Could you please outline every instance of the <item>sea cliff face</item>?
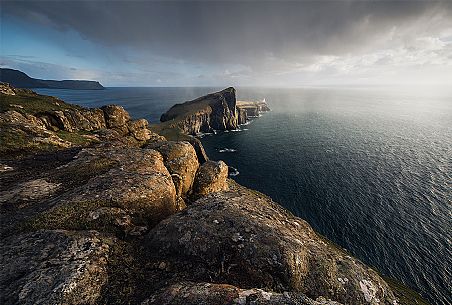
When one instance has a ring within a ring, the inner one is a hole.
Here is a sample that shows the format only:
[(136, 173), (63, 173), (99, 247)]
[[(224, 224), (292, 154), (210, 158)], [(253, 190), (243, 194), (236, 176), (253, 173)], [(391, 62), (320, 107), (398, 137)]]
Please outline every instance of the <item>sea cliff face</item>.
[[(2, 272), (0, 276), (0, 304), (287, 304), (412, 304), (421, 300), (414, 294), (407, 295), (389, 285), (373, 270), (313, 231), (307, 222), (293, 215), (263, 194), (243, 187), (228, 178), (228, 167), (224, 162), (207, 160), (201, 143), (186, 135), (181, 142), (179, 131), (167, 134), (178, 139), (165, 138), (150, 130), (145, 120), (132, 120), (126, 111), (118, 106), (107, 106), (100, 109), (85, 109), (54, 98), (0, 84), (0, 137), (2, 150), (0, 156), (0, 205), (2, 218), (0, 250)], [(232, 128), (238, 123), (235, 97), (233, 89), (208, 97), (210, 111), (203, 121), (210, 126)], [(166, 114), (169, 118), (176, 113), (174, 109)], [(184, 114), (179, 107), (177, 116)], [(161, 125), (153, 129), (164, 130)]]
[(258, 117), (260, 112), (269, 111), (269, 109), (265, 102), (241, 102), (237, 103), (236, 96), (234, 88), (228, 88), (221, 91), (204, 96), (197, 99), (173, 106), (165, 113), (161, 117), (161, 122), (163, 122), (171, 128), (179, 128), (185, 133), (194, 135), (203, 132), (210, 132), (213, 130), (230, 130), (237, 129), (239, 125), (244, 124), (248, 121), (250, 117)]

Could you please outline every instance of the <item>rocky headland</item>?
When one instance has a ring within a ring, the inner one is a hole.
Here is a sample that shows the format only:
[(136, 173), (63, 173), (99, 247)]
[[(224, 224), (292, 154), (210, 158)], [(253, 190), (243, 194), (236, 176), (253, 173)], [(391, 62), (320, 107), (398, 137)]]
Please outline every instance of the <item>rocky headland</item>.
[(33, 78), (21, 71), (13, 69), (0, 68), (0, 82), (5, 82), (10, 84), (18, 88), (38, 88), (61, 89), (96, 90), (105, 89), (98, 81), (82, 80), (46, 80)]
[(239, 111), (233, 87), (172, 108), (162, 116), (162, 124), (150, 126), (145, 119), (133, 120), (122, 107), (111, 105), (96, 109), (87, 109), (27, 90), (0, 84), (0, 206), (1, 210), (0, 275), (0, 304), (306, 304), (422, 304), (422, 299), (403, 285), (384, 279), (374, 270), (315, 232), (306, 221), (295, 216), (265, 195), (242, 186), (228, 178), (228, 167), (224, 162), (208, 160), (198, 139), (188, 135), (212, 129), (236, 129), (239, 123)]

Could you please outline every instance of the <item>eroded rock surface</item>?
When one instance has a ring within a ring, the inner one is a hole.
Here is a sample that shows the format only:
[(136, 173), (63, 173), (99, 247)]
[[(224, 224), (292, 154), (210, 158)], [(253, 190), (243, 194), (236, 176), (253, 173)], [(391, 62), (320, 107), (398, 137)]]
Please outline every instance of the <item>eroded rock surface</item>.
[(147, 245), (151, 256), (166, 257), (169, 266), (183, 277), (198, 281), (209, 279), (242, 287), (253, 287), (269, 289), (275, 291), (290, 291), (301, 292), (314, 299), (323, 297), (347, 304), (394, 304), (395, 298), (387, 284), (372, 270), (317, 235), (305, 221), (292, 215), (273, 202), (267, 197), (234, 184), (231, 191), (215, 193), (202, 198), (182, 212), (172, 216), (163, 221), (147, 235)]
[(148, 148), (152, 148), (160, 152), (164, 159), (164, 163), (171, 174), (176, 190), (177, 195), (181, 197), (185, 197), (191, 189), (199, 166), (198, 159), (195, 150), (191, 144), (187, 142), (161, 141), (162, 142), (157, 142), (147, 145)]
[(319, 299), (315, 301), (302, 294), (290, 292), (278, 293), (255, 288), (249, 289), (241, 289), (232, 285), (212, 283), (204, 283), (183, 282), (174, 284), (159, 291), (143, 302), (142, 305), (149, 305), (153, 304), (157, 305), (195, 305), (204, 304), (227, 305), (272, 305), (276, 304), (293, 305), (341, 305), (336, 302)]
[(224, 191), (228, 189), (227, 176), (228, 178), (228, 166), (222, 161), (213, 161), (209, 160), (200, 166), (198, 171), (196, 175), (193, 187), (193, 197), (198, 198), (214, 192)]
[(108, 279), (106, 268), (109, 247), (100, 238), (97, 232), (89, 232), (77, 233), (65, 231), (38, 231), (8, 238), (1, 241), (1, 248), (0, 299), (0, 303), (5, 304), (96, 304), (101, 294), (101, 290)]

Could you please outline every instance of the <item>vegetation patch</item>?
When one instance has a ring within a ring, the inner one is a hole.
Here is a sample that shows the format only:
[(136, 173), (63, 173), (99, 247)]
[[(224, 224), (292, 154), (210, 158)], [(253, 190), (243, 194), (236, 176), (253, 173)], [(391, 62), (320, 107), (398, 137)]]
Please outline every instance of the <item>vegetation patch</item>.
[(27, 90), (19, 90), (15, 89), (19, 92), (15, 95), (10, 95), (2, 94), (0, 101), (0, 112), (4, 112), (10, 110), (14, 110), (23, 113), (34, 114), (42, 112), (54, 110), (77, 109), (82, 109), (82, 107), (76, 105), (72, 105), (64, 102), (56, 98), (51, 96), (39, 95), (31, 91)]
[(107, 172), (118, 164), (118, 162), (114, 160), (104, 157), (99, 157), (101, 158), (96, 158), (85, 163), (80, 163), (70, 164), (67, 166), (56, 169), (48, 176), (54, 182), (62, 183), (66, 187), (72, 188), (83, 184), (87, 182), (90, 178), (103, 174)]
[(94, 134), (92, 132), (82, 131), (74, 132), (70, 132), (62, 130), (60, 130), (56, 132), (57, 136), (63, 140), (70, 142), (75, 145), (78, 146), (83, 146), (91, 143), (95, 140), (89, 138), (85, 136)]
[(44, 229), (48, 229), (53, 230), (57, 229), (72, 230), (97, 230), (105, 232), (119, 233), (119, 229), (114, 225), (115, 215), (109, 214), (104, 214), (97, 219), (93, 219), (90, 215), (91, 212), (103, 207), (113, 207), (111, 203), (106, 201), (94, 201), (67, 202), (52, 208), (36, 216), (25, 222), (23, 228), (27, 231), (34, 231)]

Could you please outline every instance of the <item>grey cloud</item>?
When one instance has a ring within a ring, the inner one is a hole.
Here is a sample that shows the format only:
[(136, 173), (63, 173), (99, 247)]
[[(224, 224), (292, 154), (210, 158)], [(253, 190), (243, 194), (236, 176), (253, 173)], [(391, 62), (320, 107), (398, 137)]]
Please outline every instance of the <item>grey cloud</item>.
[(315, 55), (329, 54), (338, 55), (350, 52), (365, 52), (368, 46), (395, 28), (399, 28), (422, 16), (443, 16), (442, 20), (448, 16), (452, 18), (452, 4), (445, 2), (400, 1), (392, 2), (313, 1), (301, 2), (188, 2), (103, 1), (55, 2), (36, 1), (38, 2), (4, 2), (3, 14), (12, 15), (36, 23), (50, 25), (62, 31), (72, 28), (88, 40), (110, 47), (131, 47), (156, 55), (185, 60), (194, 63), (234, 63), (257, 67), (272, 58), (282, 58), (288, 60)]

